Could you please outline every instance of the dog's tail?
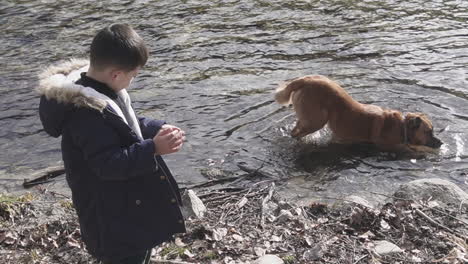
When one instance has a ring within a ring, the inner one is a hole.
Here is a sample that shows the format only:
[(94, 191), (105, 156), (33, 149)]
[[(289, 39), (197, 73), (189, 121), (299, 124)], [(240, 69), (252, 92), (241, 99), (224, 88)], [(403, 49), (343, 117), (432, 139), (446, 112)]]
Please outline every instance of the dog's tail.
[(302, 78), (296, 78), (289, 82), (282, 84), (276, 89), (275, 96), (275, 101), (280, 104), (286, 105), (291, 103), (291, 93), (296, 90), (302, 87), (302, 81), (301, 83)]

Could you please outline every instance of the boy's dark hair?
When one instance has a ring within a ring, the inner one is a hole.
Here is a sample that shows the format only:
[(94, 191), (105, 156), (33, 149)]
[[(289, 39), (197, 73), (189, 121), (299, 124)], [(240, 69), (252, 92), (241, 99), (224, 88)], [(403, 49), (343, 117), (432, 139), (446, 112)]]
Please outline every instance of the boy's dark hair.
[(135, 69), (139, 66), (141, 67), (145, 65), (147, 61), (149, 53), (147, 48), (142, 38), (127, 24), (113, 24), (101, 30), (93, 39), (90, 50), (90, 66), (100, 70), (107, 67), (116, 67), (125, 71), (131, 71)]

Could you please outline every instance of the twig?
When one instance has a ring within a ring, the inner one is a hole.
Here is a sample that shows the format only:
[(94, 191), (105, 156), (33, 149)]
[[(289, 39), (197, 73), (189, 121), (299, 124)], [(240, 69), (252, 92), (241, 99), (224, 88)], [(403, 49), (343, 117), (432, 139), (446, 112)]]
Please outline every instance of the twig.
[(160, 260), (153, 258), (151, 258), (150, 261), (150, 263), (168, 264), (193, 264), (195, 263), (187, 262), (180, 261), (168, 260)]
[(442, 214), (446, 216), (456, 220), (466, 225), (468, 225), (468, 223), (465, 221), (459, 218), (453, 216), (445, 212), (435, 208), (427, 207), (430, 209), (437, 212)]
[(272, 198), (275, 187), (274, 181), (270, 187), (268, 195), (262, 200), (261, 217), (261, 226), (263, 226), (265, 221), (265, 210), (267, 202)]
[(459, 207), (459, 213), (460, 215), (464, 202), (465, 201), (461, 201)]
[(181, 189), (179, 190), (193, 189), (205, 187), (208, 187), (228, 182), (232, 182), (235, 183), (247, 177), (257, 175), (268, 178), (275, 178), (271, 175), (269, 175), (263, 172), (259, 172), (262, 167), (263, 169), (264, 161), (259, 168), (255, 169), (246, 166), (238, 163), (238, 167), (242, 170), (248, 173), (249, 174), (244, 175), (228, 177), (217, 179), (211, 180), (197, 184), (192, 185), (179, 188)]
[[(308, 197), (318, 198), (325, 199), (335, 200), (347, 202), (355, 204), (359, 204), (355, 202), (355, 201), (347, 199), (335, 197), (327, 196), (318, 196), (308, 195)], [(368, 208), (370, 207), (360, 204), (361, 205)]]
[(368, 191), (368, 193), (384, 196), (388, 198), (397, 199), (395, 200), (400, 200), (404, 201), (413, 202), (414, 200), (402, 198), (398, 197), (385, 194), (376, 192)]
[(252, 184), (253, 187), (259, 185), (270, 182), (273, 182), (277, 180), (271, 179), (268, 180), (265, 180), (258, 182)]
[(256, 174), (259, 170), (263, 168), (264, 164), (264, 163), (263, 161), (259, 168), (254, 169), (254, 168), (249, 167), (240, 163), (237, 164), (238, 168), (239, 168), (245, 172), (252, 174)]
[(181, 187), (180, 190), (191, 189), (199, 188), (203, 187), (207, 187), (223, 183), (237, 180), (238, 179), (244, 176), (234, 176), (232, 177), (228, 177), (214, 180), (210, 180), (202, 183), (191, 185), (192, 186)]
[(453, 230), (439, 223), (428, 216), (425, 213), (418, 209), (415, 209), (416, 213), (424, 218), (432, 224), (440, 228), (444, 229), (449, 232), (453, 234), (457, 234)]
[(216, 200), (216, 202), (223, 201), (227, 199), (229, 200), (232, 196), (233, 195), (231, 195), (225, 194), (227, 195), (217, 196), (212, 198), (206, 199), (201, 200), (205, 203), (215, 202)]
[(63, 194), (53, 191), (50, 191), (48, 192), (56, 196), (60, 196), (64, 198), (70, 199), (72, 198), (67, 195)]
[[(239, 188), (233, 189), (228, 189), (225, 188), (221, 189), (217, 189), (205, 194), (202, 194), (198, 195), (199, 198), (203, 200), (205, 198), (210, 196), (219, 195), (218, 198), (221, 196), (226, 196), (231, 197), (237, 194), (240, 194), (248, 191), (250, 189), (237, 189)], [(232, 191), (228, 193), (230, 194), (227, 194), (221, 191)], [(216, 200), (216, 196), (215, 198), (213, 198), (210, 200)], [(209, 201), (210, 199), (205, 199), (205, 201)], [(220, 191), (222, 192), (219, 192)]]
[(367, 257), (369, 255), (365, 255), (356, 260), (353, 264), (357, 264), (359, 262), (363, 259)]
[[(370, 192), (369, 190), (369, 193), (384, 196), (390, 198), (411, 202), (413, 202), (423, 207), (428, 208), (432, 210), (442, 214), (446, 216), (456, 220), (466, 225), (468, 225), (468, 223), (463, 220), (453, 216), (436, 208), (427, 206), (417, 201), (410, 199), (406, 199), (388, 195), (376, 192)], [(460, 206), (461, 208), (463, 201)]]
[(355, 257), (356, 242), (354, 239), (353, 244), (353, 250), (352, 261), (354, 261)]
[(237, 164), (240, 169), (248, 173), (247, 175), (243, 175), (230, 177), (221, 178), (221, 179), (210, 180), (202, 183), (196, 184), (193, 185), (180, 188), (182, 190), (188, 189), (192, 189), (204, 187), (207, 187), (228, 182), (237, 182), (249, 176), (258, 175), (269, 178), (274, 178), (273, 176), (260, 172), (260, 169), (263, 168), (265, 162), (263, 162), (259, 168), (255, 169), (246, 166), (241, 164)]

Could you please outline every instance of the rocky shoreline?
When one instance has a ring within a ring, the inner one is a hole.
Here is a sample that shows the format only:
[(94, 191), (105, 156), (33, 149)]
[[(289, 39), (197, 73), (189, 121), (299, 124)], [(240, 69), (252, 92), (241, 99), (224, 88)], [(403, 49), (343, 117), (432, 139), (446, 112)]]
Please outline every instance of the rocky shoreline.
[[(387, 202), (375, 208), (362, 198), (355, 196), (338, 199), (332, 204), (313, 202), (307, 205), (299, 206), (284, 200), (278, 195), (273, 181), (265, 181), (246, 187), (228, 187), (199, 186), (184, 193), (187, 233), (176, 236), (174, 240), (153, 249), (152, 263), (223, 263), (228, 264), (255, 263), (259, 264), (294, 263), (468, 263), (468, 194), (449, 181), (437, 179), (423, 179), (404, 184), (393, 194), (383, 194)], [(44, 189), (41, 193), (14, 196), (0, 195), (0, 263), (96, 263), (86, 252), (80, 240), (80, 231), (70, 198)]]

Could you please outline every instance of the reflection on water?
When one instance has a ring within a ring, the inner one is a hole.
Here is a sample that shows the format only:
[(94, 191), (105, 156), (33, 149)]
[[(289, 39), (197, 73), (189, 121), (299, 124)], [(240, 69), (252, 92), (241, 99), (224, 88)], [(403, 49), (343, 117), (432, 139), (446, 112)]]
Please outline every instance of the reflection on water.
[[(468, 63), (468, 1), (398, 1), (293, 0), (145, 1), (116, 1), (112, 4), (96, 1), (5, 1), (0, 3), (0, 60), (3, 64), (0, 68), (0, 142), (4, 150), (0, 155), (0, 183), (20, 179), (32, 171), (54, 165), (60, 161), (59, 140), (48, 138), (42, 130), (37, 113), (38, 99), (32, 90), (37, 83), (36, 75), (47, 65), (72, 57), (85, 57), (92, 37), (96, 31), (112, 22), (126, 22), (134, 26), (147, 42), (152, 53), (149, 62), (130, 90), (137, 112), (146, 116), (164, 119), (186, 130), (188, 140), (182, 152), (166, 157), (182, 185), (206, 180), (199, 170), (210, 165), (227, 170), (236, 169), (237, 162), (245, 162), (253, 167), (263, 164), (282, 178), (281, 183), (292, 197), (307, 197), (311, 194), (335, 196), (354, 192), (390, 190), (400, 183), (423, 177), (440, 177), (457, 183), (466, 189), (468, 164), (465, 143), (468, 124), (468, 92), (465, 68)], [(357, 100), (403, 111), (427, 113), (433, 121), (439, 136), (445, 143), (439, 153), (413, 160), (375, 151), (369, 146), (337, 146), (329, 143), (326, 130), (311, 136), (303, 142), (292, 139), (287, 135), (296, 120), (290, 109), (273, 103), (272, 93), (277, 86), (286, 80), (307, 74), (322, 74), (336, 80)]]
[(464, 153), (465, 147), (464, 140), (462, 139), (460, 134), (455, 134), (454, 137), (456, 145), (455, 161), (461, 161), (462, 157), (462, 156)]

